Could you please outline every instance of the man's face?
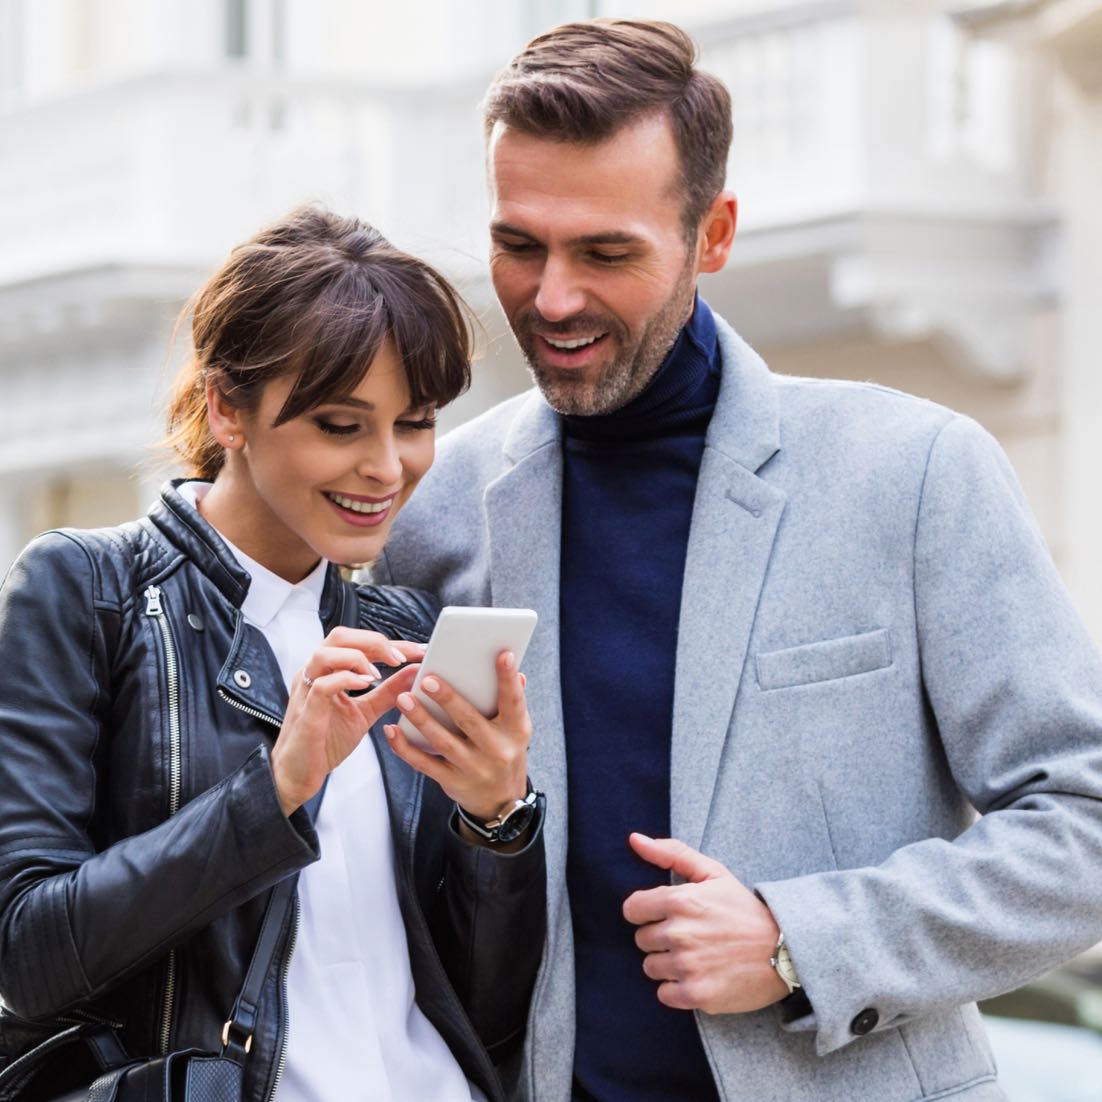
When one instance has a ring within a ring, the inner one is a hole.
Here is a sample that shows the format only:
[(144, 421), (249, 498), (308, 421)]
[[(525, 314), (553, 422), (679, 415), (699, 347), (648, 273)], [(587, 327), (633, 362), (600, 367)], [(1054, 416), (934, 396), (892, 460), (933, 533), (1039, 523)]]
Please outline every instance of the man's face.
[(678, 154), (668, 119), (654, 115), (628, 125), (601, 144), (589, 145), (551, 141), (498, 125), (490, 138), (489, 167), (492, 198), (490, 267), (495, 290), (538, 386), (551, 406), (564, 414), (593, 415), (619, 409), (642, 391), (658, 369), (691, 310), (699, 265), (684, 236)]

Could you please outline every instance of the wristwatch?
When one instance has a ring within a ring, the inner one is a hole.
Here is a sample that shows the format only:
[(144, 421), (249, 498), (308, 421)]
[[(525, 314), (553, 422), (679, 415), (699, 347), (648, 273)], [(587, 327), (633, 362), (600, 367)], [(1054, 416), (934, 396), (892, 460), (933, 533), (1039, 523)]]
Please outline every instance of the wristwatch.
[(800, 980), (788, 949), (783, 931), (782, 930), (775, 947), (774, 954), (769, 961), (770, 965), (785, 984), (790, 995), (801, 986)]
[(527, 792), (523, 799), (509, 800), (490, 820), (481, 820), (469, 814), (456, 803), (456, 810), (459, 817), (472, 831), (491, 844), (507, 844), (522, 836), (527, 829), (536, 813), (540, 794), (534, 790), (529, 782)]

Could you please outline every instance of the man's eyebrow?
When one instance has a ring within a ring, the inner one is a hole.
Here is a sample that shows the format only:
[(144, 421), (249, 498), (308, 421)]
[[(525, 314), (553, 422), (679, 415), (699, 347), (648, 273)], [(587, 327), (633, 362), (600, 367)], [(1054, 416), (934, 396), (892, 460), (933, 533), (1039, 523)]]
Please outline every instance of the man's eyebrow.
[[(598, 233), (579, 235), (567, 240), (566, 244), (571, 246), (602, 245), (639, 245), (645, 241), (641, 236), (623, 231), (606, 231)], [(489, 229), (493, 235), (518, 237), (535, 243), (538, 239), (525, 230), (505, 222), (494, 222)]]
[(511, 224), (501, 221), (496, 221), (491, 224), (490, 229), (491, 234), (518, 237), (533, 241), (537, 240), (531, 234)]
[(623, 231), (608, 231), (600, 233), (583, 235), (570, 239), (567, 243), (571, 245), (637, 245), (643, 243), (643, 237)]

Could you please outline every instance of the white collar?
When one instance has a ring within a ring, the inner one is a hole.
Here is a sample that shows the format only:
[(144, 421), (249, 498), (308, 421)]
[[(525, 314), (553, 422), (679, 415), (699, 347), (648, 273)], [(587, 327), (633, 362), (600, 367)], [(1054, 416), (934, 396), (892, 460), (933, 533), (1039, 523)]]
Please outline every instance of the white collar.
[[(219, 532), (220, 537), (250, 577), (250, 585), (240, 610), (248, 621), (263, 630), (285, 606), (308, 610), (318, 615), (329, 563), (322, 558), (311, 572), (298, 583), (291, 583), (280, 577), (235, 546), (226, 536)], [(189, 480), (178, 487), (178, 492), (198, 510), (198, 504), (210, 489), (211, 483)]]

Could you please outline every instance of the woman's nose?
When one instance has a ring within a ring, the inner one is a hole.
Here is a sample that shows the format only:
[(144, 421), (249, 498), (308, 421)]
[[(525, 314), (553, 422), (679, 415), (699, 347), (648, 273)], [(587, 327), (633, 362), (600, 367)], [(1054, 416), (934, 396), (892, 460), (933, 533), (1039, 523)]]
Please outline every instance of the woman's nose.
[(385, 487), (392, 488), (401, 481), (403, 466), (397, 440), (392, 432), (376, 437), (362, 456), (358, 465), (357, 472), (364, 479), (378, 483)]

